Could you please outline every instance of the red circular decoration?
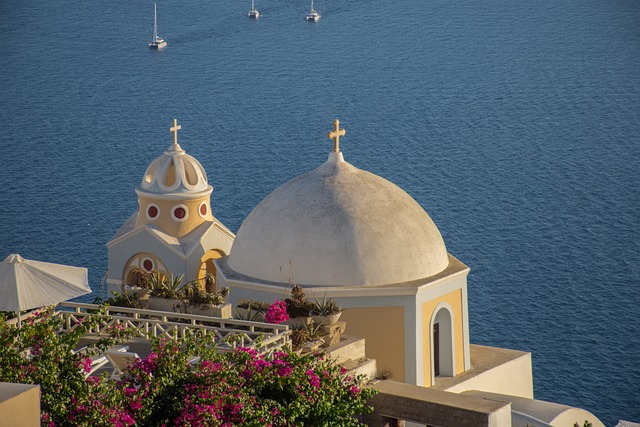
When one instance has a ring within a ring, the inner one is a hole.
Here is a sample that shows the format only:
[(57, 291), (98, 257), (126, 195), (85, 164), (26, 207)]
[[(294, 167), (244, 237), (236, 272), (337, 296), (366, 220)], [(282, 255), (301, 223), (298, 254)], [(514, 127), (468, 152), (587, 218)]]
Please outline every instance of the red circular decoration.
[(144, 269), (148, 271), (152, 271), (153, 269), (153, 264), (152, 260), (148, 259), (145, 259), (142, 264)]
[(179, 219), (181, 219), (185, 218), (186, 214), (186, 210), (182, 207), (176, 207), (173, 212), (175, 217)]
[(158, 213), (158, 208), (155, 206), (149, 206), (147, 212), (147, 213), (150, 218), (154, 218), (157, 217)]
[(204, 202), (200, 207), (200, 214), (203, 216), (207, 214), (207, 206)]

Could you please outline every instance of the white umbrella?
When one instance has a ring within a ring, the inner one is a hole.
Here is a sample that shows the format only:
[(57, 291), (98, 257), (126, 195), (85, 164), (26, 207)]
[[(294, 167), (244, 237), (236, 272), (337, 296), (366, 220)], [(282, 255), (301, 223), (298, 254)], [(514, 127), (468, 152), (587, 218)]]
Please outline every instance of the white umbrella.
[(38, 261), (27, 260), (17, 254), (10, 254), (0, 265), (0, 311), (18, 311), (18, 321), (20, 325), (20, 311), (59, 303), (91, 292), (88, 283), (88, 269)]

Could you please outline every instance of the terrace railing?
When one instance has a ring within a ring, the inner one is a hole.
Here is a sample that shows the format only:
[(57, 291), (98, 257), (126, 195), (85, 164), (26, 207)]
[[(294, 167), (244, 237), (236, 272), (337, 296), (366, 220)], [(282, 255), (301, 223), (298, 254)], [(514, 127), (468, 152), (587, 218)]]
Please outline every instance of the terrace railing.
[[(145, 336), (174, 339), (187, 336), (197, 330), (205, 334), (214, 334), (219, 349), (223, 350), (239, 347), (253, 347), (266, 354), (270, 354), (290, 344), (290, 331), (288, 326), (232, 319), (227, 319), (198, 315), (119, 307), (110, 307), (106, 309), (104, 321), (90, 331), (89, 335), (98, 336), (111, 332), (114, 328), (127, 327), (138, 329)], [(71, 331), (85, 319), (101, 307), (93, 304), (65, 302), (59, 304), (55, 315), (62, 316), (64, 325), (64, 331)]]

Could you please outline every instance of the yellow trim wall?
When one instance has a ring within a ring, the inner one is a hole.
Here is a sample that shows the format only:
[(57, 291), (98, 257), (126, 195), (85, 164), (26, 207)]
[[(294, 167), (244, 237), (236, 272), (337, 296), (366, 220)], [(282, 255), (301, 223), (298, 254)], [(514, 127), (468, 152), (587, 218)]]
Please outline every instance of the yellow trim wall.
[(366, 353), (367, 357), (376, 359), (378, 370), (391, 369), (393, 380), (405, 382), (405, 342), (404, 307), (388, 307), (346, 308), (341, 317), (347, 324), (346, 334), (365, 338)]
[(431, 347), (431, 321), (434, 316), (434, 311), (439, 304), (447, 302), (453, 311), (452, 316), (453, 342), (455, 362), (455, 376), (464, 372), (464, 345), (463, 332), (462, 309), (462, 290), (458, 289), (435, 299), (422, 303), (422, 334), (423, 350), (422, 354), (423, 358), (424, 386), (429, 388), (432, 384)]
[[(207, 274), (211, 274), (216, 278), (216, 268), (213, 262), (214, 259), (218, 259), (226, 255), (222, 250), (218, 249), (213, 249), (207, 251), (201, 258), (200, 262), (201, 264), (198, 274), (198, 281), (202, 282)], [(216, 288), (217, 291), (217, 285)]]
[[(155, 199), (139, 196), (138, 199), (140, 209), (137, 214), (136, 227), (145, 224), (154, 224), (164, 232), (175, 237), (181, 237), (189, 233), (205, 221), (213, 221), (209, 197), (205, 197), (189, 200), (163, 200)], [(177, 221), (173, 219), (171, 213), (173, 208), (178, 205), (186, 206), (188, 213), (187, 219), (183, 221)], [(157, 218), (151, 220), (146, 216), (147, 209), (150, 204), (156, 205), (161, 210)], [(207, 214), (202, 218), (198, 211), (199, 207), (202, 202), (207, 202)]]

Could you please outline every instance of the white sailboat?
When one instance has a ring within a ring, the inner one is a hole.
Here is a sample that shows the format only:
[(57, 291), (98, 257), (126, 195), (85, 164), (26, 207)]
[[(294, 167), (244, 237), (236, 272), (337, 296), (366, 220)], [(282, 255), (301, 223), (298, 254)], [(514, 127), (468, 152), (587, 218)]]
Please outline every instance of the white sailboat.
[(248, 17), (254, 19), (258, 19), (260, 15), (260, 13), (255, 9), (254, 4), (254, 0), (252, 0), (251, 10), (248, 13)]
[(305, 19), (308, 21), (312, 21), (317, 22), (320, 18), (321, 17), (318, 13), (318, 12), (314, 10), (313, 4), (313, 0), (311, 0), (311, 6), (310, 13), (307, 14)]
[(159, 49), (163, 48), (167, 45), (166, 41), (158, 36), (157, 27), (157, 20), (156, 3), (154, 3), (154, 23), (153, 36), (152, 41), (148, 44), (149, 48), (154, 49)]

